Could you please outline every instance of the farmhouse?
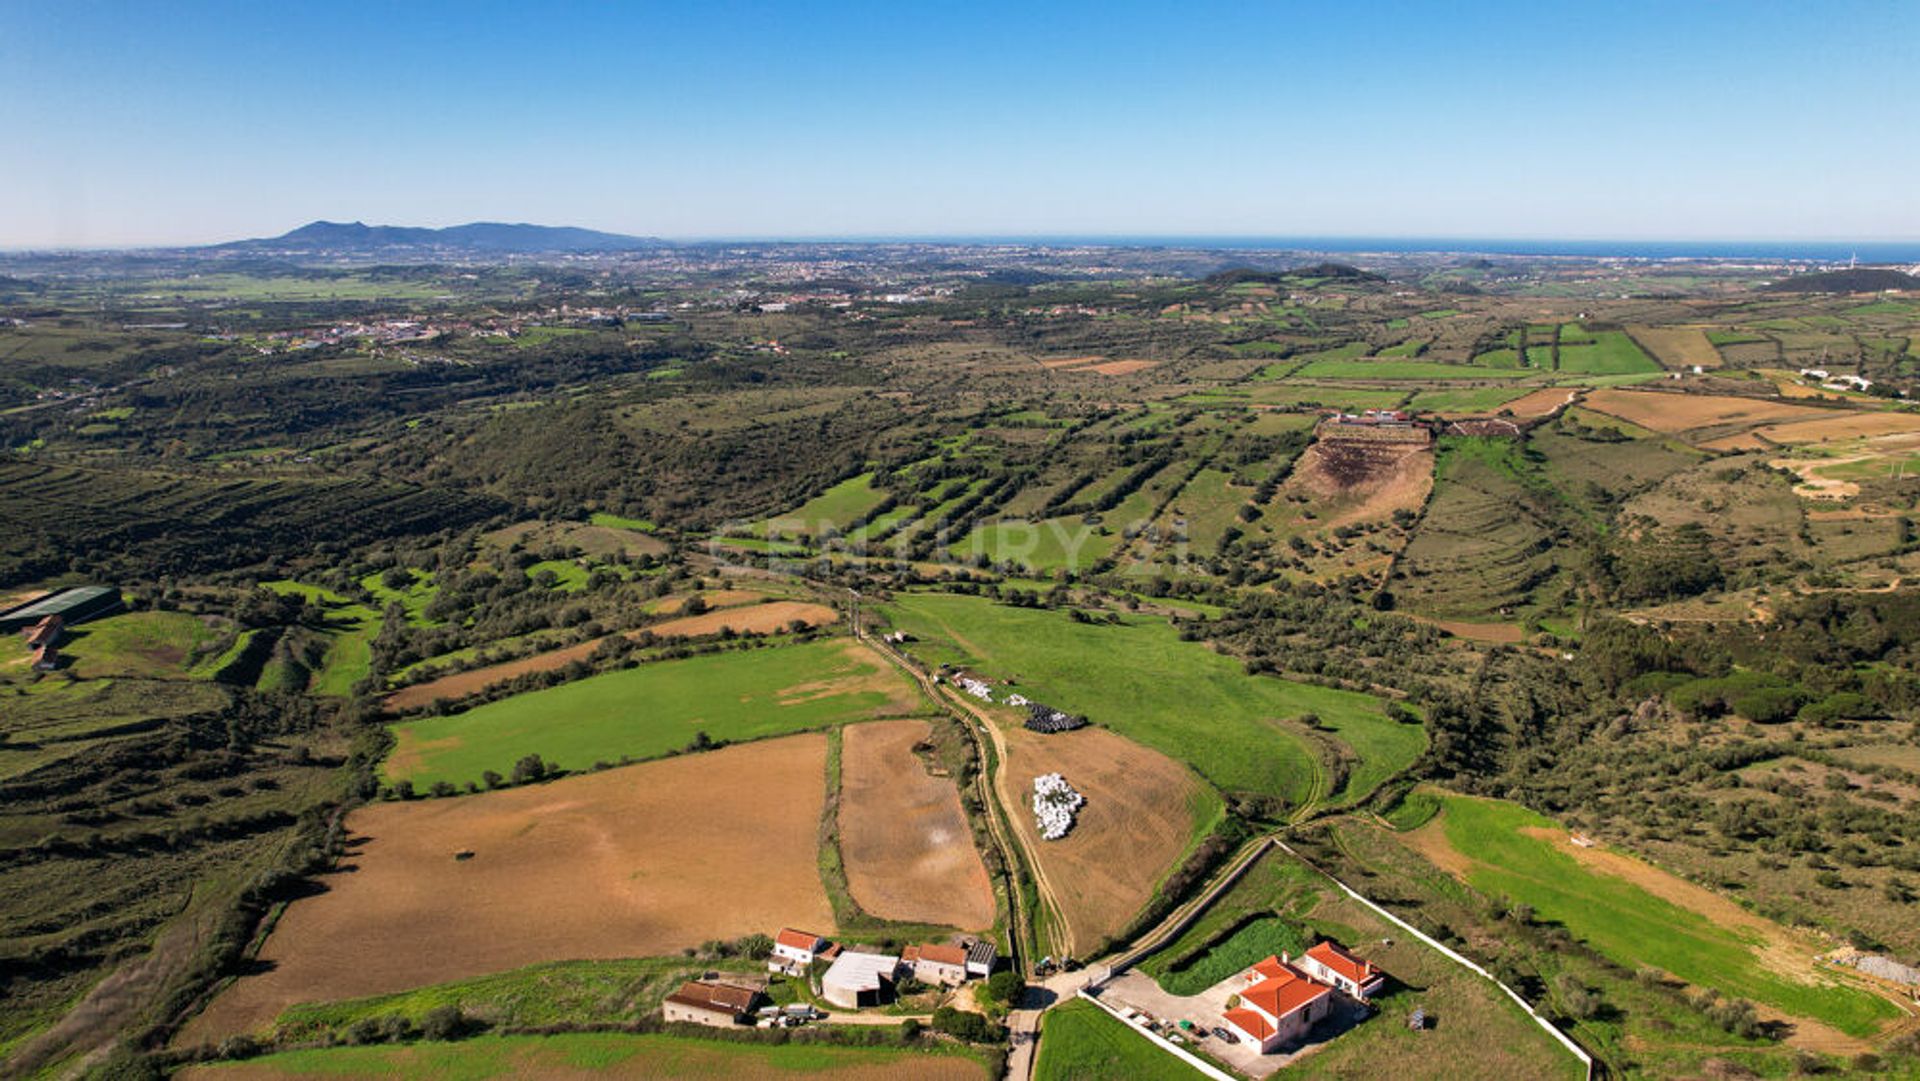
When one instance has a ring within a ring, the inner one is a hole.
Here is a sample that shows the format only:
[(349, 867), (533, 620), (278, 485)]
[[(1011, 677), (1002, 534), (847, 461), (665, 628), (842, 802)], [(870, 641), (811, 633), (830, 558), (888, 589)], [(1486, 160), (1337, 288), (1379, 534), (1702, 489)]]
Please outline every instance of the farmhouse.
[(968, 950), (960, 946), (938, 945), (910, 945), (904, 949), (901, 958), (902, 964), (911, 969), (914, 978), (924, 983), (945, 986), (958, 986), (969, 979)]
[(775, 937), (773, 950), (768, 959), (768, 970), (795, 976), (805, 970), (828, 946), (827, 940), (816, 934), (783, 927)]
[(1239, 1005), (1226, 1011), (1224, 1017), (1226, 1025), (1260, 1048), (1262, 1053), (1272, 1053), (1284, 1045), (1302, 1039), (1317, 1022), (1329, 1014), (1333, 1000), (1333, 989), (1311, 979), (1279, 957), (1270, 957), (1254, 965), (1243, 977), (1248, 983), (1239, 994)]
[(1358, 958), (1335, 941), (1325, 940), (1308, 949), (1297, 961), (1298, 967), (1311, 978), (1334, 986), (1354, 997), (1364, 1000), (1378, 992), (1385, 982), (1384, 976), (1372, 963)]
[(63, 590), (0, 613), (0, 633), (10, 633), (34, 626), (50, 616), (59, 616), (65, 625), (72, 625), (107, 614), (122, 607), (122, 597), (116, 588), (104, 586), (82, 586)]
[(746, 1023), (761, 994), (757, 988), (713, 981), (695, 980), (688, 982), (663, 1001), (663, 1016), (667, 1022), (683, 1022), (722, 1027)]
[(831, 1003), (847, 1008), (882, 1005), (892, 997), (895, 978), (902, 960), (896, 956), (846, 950), (837, 957), (821, 978), (822, 995)]

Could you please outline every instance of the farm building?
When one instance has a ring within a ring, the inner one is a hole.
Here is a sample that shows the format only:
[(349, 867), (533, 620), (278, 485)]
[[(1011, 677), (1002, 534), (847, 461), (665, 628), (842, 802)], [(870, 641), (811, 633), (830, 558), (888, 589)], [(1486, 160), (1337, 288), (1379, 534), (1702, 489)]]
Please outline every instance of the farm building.
[(1239, 994), (1240, 1005), (1225, 1012), (1224, 1018), (1226, 1025), (1260, 1048), (1263, 1053), (1272, 1053), (1284, 1045), (1302, 1039), (1316, 1023), (1327, 1016), (1333, 1003), (1333, 988), (1314, 981), (1279, 957), (1270, 957), (1253, 966), (1244, 976), (1247, 984)]
[(1040, 703), (1028, 703), (1029, 715), (1024, 726), (1033, 731), (1045, 734), (1054, 734), (1084, 727), (1089, 722), (1083, 717), (1069, 714)]
[(901, 963), (900, 957), (846, 950), (837, 957), (821, 978), (822, 995), (831, 1003), (847, 1008), (884, 1005), (892, 996), (895, 978)]
[(760, 997), (760, 992), (757, 988), (715, 981), (695, 980), (688, 982), (663, 1001), (663, 1016), (667, 1022), (683, 1022), (722, 1027), (746, 1023)]
[(993, 943), (984, 941), (974, 941), (967, 946), (966, 967), (969, 976), (984, 978), (991, 975), (997, 962), (997, 949)]
[(768, 959), (768, 971), (780, 972), (790, 975), (796, 975), (803, 971), (826, 950), (828, 944), (826, 939), (813, 933), (783, 927), (775, 937), (773, 950)]
[(903, 965), (911, 969), (913, 977), (924, 983), (945, 986), (957, 986), (966, 982), (969, 977), (967, 950), (963, 947), (944, 945), (909, 945), (903, 951), (901, 959)]
[(107, 614), (122, 607), (122, 597), (116, 588), (104, 586), (81, 586), (60, 591), (0, 613), (0, 633), (12, 633), (32, 626), (51, 616), (59, 616), (65, 625), (72, 625)]
[(1340, 989), (1350, 995), (1363, 1000), (1378, 992), (1385, 982), (1384, 976), (1372, 963), (1358, 958), (1335, 941), (1325, 940), (1306, 950), (1297, 961), (1299, 968), (1312, 978)]

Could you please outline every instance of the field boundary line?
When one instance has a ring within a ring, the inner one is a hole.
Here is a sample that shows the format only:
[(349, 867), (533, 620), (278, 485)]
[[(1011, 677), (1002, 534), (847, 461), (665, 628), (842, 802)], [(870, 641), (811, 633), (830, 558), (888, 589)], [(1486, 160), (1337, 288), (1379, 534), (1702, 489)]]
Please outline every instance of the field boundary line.
[(1114, 1008), (1101, 1001), (1100, 997), (1083, 989), (1076, 994), (1081, 999), (1091, 1002), (1103, 1011), (1128, 1027), (1144, 1036), (1163, 1050), (1173, 1055), (1213, 1081), (1240, 1081), (1242, 1080), (1215, 1067), (1182, 1048), (1169, 1042), (1154, 1032), (1124, 1017)]
[(1432, 938), (1422, 931), (1356, 891), (1341, 880), (1325, 871), (1283, 842), (1276, 839), (1274, 844), (1325, 877), (1350, 897), (1394, 925), (1399, 927), (1444, 956), (1494, 984), (1519, 1006), (1542, 1028), (1557, 1040), (1585, 1066), (1588, 1081), (1593, 1081), (1595, 1059), (1567, 1034), (1555, 1026), (1520, 995), (1476, 963)]

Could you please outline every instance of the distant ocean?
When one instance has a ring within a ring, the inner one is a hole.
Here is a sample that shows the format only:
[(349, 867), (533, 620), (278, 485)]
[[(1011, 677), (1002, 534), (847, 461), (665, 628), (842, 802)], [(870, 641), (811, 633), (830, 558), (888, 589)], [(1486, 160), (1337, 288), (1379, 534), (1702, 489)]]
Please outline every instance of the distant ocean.
[(986, 244), (1088, 245), (1228, 250), (1413, 253), (1424, 252), (1603, 258), (1804, 260), (1822, 262), (1843, 262), (1856, 257), (1862, 263), (1920, 264), (1920, 239), (1903, 241), (1760, 241), (1720, 240), (1672, 241), (1449, 238), (1193, 236), (1028, 236), (880, 237), (840, 238), (865, 241), (908, 241)]

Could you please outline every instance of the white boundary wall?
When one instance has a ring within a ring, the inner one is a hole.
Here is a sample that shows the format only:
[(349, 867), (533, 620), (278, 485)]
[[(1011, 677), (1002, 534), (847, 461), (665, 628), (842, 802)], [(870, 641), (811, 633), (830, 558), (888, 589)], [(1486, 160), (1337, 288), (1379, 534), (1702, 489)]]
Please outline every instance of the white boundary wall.
[[(1336, 877), (1325, 876), (1349, 896), (1389, 922), (1405, 931), (1451, 960), (1491, 982), (1508, 996), (1540, 1026), (1557, 1040), (1584, 1065), (1589, 1079), (1593, 1076), (1594, 1059), (1570, 1037), (1537, 1012), (1525, 999), (1474, 962), (1434, 939), (1357, 892)], [(1276, 840), (1275, 844), (1310, 867), (1315, 866), (1284, 843)]]

